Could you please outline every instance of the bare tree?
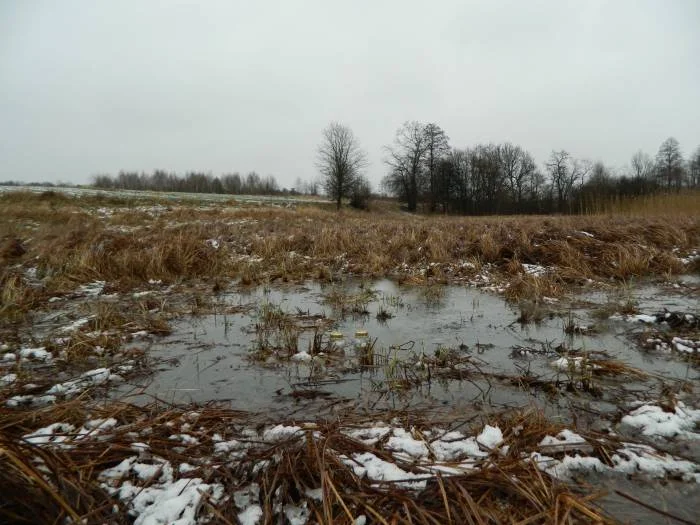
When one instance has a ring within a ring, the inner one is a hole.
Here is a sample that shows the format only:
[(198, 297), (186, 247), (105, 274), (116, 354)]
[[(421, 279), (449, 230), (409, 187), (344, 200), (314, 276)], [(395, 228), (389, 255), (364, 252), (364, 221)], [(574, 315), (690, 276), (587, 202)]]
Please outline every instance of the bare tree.
[(393, 146), (386, 146), (388, 156), (385, 161), (390, 169), (390, 174), (382, 181), (386, 189), (406, 202), (408, 210), (412, 212), (417, 210), (418, 199), (423, 181), (424, 169), (424, 164), (429, 146), (428, 140), (423, 125), (416, 121), (411, 121), (403, 124), (397, 131)]
[(652, 159), (648, 154), (643, 152), (640, 150), (634, 154), (631, 160), (632, 175), (637, 178), (650, 180), (654, 172), (654, 163)]
[(678, 191), (682, 184), (684, 172), (683, 165), (684, 160), (680, 148), (679, 143), (674, 137), (670, 137), (661, 144), (656, 157), (657, 175), (662, 184), (669, 190), (674, 186)]
[(552, 185), (552, 189), (557, 192), (558, 211), (562, 211), (563, 206), (570, 190), (570, 171), (568, 167), (570, 156), (565, 150), (553, 151), (546, 166), (549, 173)]
[(438, 180), (438, 165), (441, 159), (450, 151), (449, 138), (446, 134), (437, 124), (429, 123), (423, 127), (426, 143), (426, 156), (425, 161), (429, 186), (430, 211), (435, 211), (437, 202), (439, 198), (439, 186), (441, 186)]
[(350, 128), (339, 123), (333, 121), (323, 132), (323, 138), (317, 153), (317, 167), (324, 178), (323, 182), (326, 192), (336, 203), (338, 209), (340, 209), (342, 198), (349, 196), (367, 164), (365, 152), (361, 149), (358, 141)]
[(586, 177), (591, 170), (592, 166), (590, 162), (581, 160), (573, 159), (565, 150), (553, 151), (546, 166), (549, 172), (553, 189), (557, 195), (557, 206), (559, 211), (565, 211), (565, 207), (570, 207), (572, 197), (574, 190), (582, 185)]
[(520, 147), (509, 143), (498, 146), (499, 159), (512, 200), (518, 204), (522, 203), (525, 189), (529, 180), (536, 171), (536, 165), (532, 156)]
[(691, 157), (689, 164), (689, 178), (688, 183), (689, 187), (694, 188), (700, 187), (700, 147), (699, 145)]

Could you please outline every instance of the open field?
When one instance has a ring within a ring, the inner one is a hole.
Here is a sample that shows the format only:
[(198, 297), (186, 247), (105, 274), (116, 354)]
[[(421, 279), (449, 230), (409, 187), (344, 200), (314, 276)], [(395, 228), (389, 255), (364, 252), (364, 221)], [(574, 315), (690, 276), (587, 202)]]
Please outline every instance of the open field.
[(700, 368), (700, 203), (687, 196), (658, 198), (653, 205), (619, 203), (615, 213), (585, 216), (445, 217), (406, 215), (385, 204), (375, 212), (330, 211), (313, 202), (210, 201), (206, 198), (154, 199), (152, 195), (35, 193), (19, 191), (0, 195), (0, 485), (0, 519), (11, 522), (164, 523), (638, 523), (695, 523), (700, 499), (700, 401), (697, 390)]

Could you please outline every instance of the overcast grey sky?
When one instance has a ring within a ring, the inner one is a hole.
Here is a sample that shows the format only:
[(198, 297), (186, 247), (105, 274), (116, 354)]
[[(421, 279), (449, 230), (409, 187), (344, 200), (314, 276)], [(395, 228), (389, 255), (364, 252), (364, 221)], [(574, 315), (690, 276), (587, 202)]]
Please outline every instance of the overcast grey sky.
[(654, 155), (664, 138), (676, 136), (686, 156), (700, 144), (700, 0), (463, 1), (182, 1), (0, 0), (0, 180), (88, 182), (92, 174), (161, 168), (179, 172), (190, 170), (273, 174), (284, 187), (315, 176), (315, 151), (323, 128), (334, 119), (351, 127), (370, 156), (369, 177), (376, 185), (384, 175), (383, 146), (391, 142), (396, 129), (407, 119), (436, 123), (448, 133), (453, 146), (466, 147), (478, 143), (512, 141), (531, 151), (541, 166), (552, 149), (565, 149), (574, 155), (622, 168), (638, 148)]

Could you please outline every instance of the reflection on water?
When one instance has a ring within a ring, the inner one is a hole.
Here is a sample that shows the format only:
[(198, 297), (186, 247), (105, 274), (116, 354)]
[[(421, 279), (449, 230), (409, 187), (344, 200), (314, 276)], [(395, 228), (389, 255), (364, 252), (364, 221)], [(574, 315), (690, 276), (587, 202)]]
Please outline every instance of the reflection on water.
[[(404, 374), (411, 374), (411, 365), (423, 355), (433, 357), (438, 349), (449, 348), (458, 355), (470, 358), (481, 374), (467, 374), (460, 380), (442, 380), (435, 376), (407, 388), (387, 388), (387, 365), (365, 370), (340, 363), (277, 361), (255, 362), (249, 358), (255, 339), (256, 308), (245, 313), (187, 318), (178, 322), (171, 336), (158, 341), (149, 351), (161, 362), (145, 392), (171, 402), (227, 400), (233, 408), (284, 414), (297, 409), (312, 414), (330, 399), (350, 403), (358, 410), (405, 408), (472, 406), (498, 408), (536, 403), (550, 412), (559, 413), (560, 407), (569, 410), (571, 402), (585, 405), (591, 415), (615, 410), (617, 402), (658, 395), (661, 383), (655, 379), (645, 381), (626, 378), (596, 378), (597, 396), (571, 392), (554, 396), (533, 388), (523, 389), (501, 378), (526, 375), (552, 382), (565, 381), (572, 370), (555, 370), (550, 364), (557, 356), (554, 350), (562, 344), (574, 349), (605, 352), (608, 356), (660, 377), (696, 380), (698, 372), (676, 356), (641, 352), (629, 339), (629, 331), (640, 327), (623, 321), (601, 323), (590, 316), (590, 308), (571, 309), (555, 304), (540, 324), (518, 325), (519, 309), (506, 303), (502, 297), (470, 288), (449, 285), (436, 294), (427, 294), (424, 287), (406, 287), (384, 280), (371, 283), (374, 299), (366, 304), (367, 315), (341, 317), (324, 298), (332, 291), (349, 294), (367, 290), (368, 286), (353, 280), (335, 289), (314, 284), (272, 289), (259, 288), (226, 296), (228, 304), (274, 304), (287, 313), (323, 314), (336, 321), (332, 328), (343, 333), (349, 342), (357, 329), (366, 330), (378, 353), (399, 364)], [(562, 329), (569, 315), (582, 325), (597, 323), (597, 334), (568, 336)], [(664, 297), (662, 306), (689, 311), (696, 299)], [(312, 333), (304, 332), (299, 339), (299, 350), (307, 350)], [(645, 289), (636, 292), (651, 305), (655, 290)], [(605, 298), (589, 294), (584, 300), (604, 302)], [(389, 314), (385, 320), (376, 318), (379, 311)]]

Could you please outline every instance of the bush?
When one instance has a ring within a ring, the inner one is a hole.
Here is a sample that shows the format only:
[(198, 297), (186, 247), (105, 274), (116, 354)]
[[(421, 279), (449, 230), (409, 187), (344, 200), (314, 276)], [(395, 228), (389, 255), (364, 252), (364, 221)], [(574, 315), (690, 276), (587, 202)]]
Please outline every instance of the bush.
[(369, 210), (369, 203), (371, 196), (371, 187), (369, 181), (362, 176), (357, 182), (351, 192), (350, 197), (350, 206), (356, 209)]

